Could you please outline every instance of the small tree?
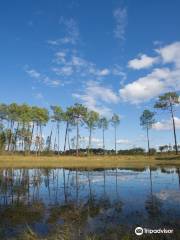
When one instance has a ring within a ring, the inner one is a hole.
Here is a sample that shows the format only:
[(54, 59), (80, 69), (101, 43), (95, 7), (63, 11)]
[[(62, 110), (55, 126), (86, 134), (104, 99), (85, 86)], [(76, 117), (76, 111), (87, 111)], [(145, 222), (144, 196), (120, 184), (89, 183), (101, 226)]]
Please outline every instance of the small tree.
[(108, 127), (108, 122), (107, 118), (103, 117), (99, 119), (98, 127), (101, 129), (102, 129), (103, 144), (103, 152), (105, 152), (105, 142), (104, 133), (105, 131)]
[(164, 148), (163, 144), (162, 146), (159, 146), (159, 151), (162, 153), (164, 149)]
[(97, 127), (99, 118), (99, 114), (97, 112), (93, 111), (89, 111), (88, 113), (87, 111), (87, 115), (85, 119), (85, 122), (89, 130), (89, 139), (88, 150), (88, 154), (91, 147), (92, 131), (94, 129)]
[(140, 124), (146, 131), (147, 136), (148, 150), (149, 155), (150, 154), (150, 150), (149, 135), (149, 131), (152, 127), (152, 126), (155, 122), (155, 121), (154, 117), (155, 113), (150, 111), (146, 109), (147, 110), (144, 110), (140, 118)]
[(80, 137), (79, 132), (79, 125), (84, 123), (85, 118), (86, 120), (87, 112), (87, 108), (81, 104), (75, 103), (74, 106), (72, 106), (73, 121), (76, 126), (76, 154), (78, 157), (79, 153), (79, 135)]
[(120, 123), (120, 119), (118, 115), (117, 114), (113, 114), (111, 121), (112, 125), (114, 128), (114, 136), (115, 150), (115, 155), (117, 152), (117, 146), (116, 148), (117, 143), (116, 139), (117, 137), (116, 136), (117, 132), (117, 128)]
[(64, 118), (64, 114), (62, 108), (59, 106), (51, 106), (51, 108), (53, 112), (52, 120), (56, 122), (57, 126), (58, 138), (58, 154), (59, 156), (60, 148), (60, 122), (63, 121)]
[(175, 149), (177, 155), (178, 153), (177, 141), (176, 136), (176, 129), (174, 117), (174, 109), (175, 105), (179, 104), (180, 103), (179, 99), (179, 95), (175, 92), (168, 92), (163, 95), (159, 96), (159, 98), (157, 102), (155, 103), (154, 107), (158, 109), (167, 110), (169, 110), (171, 115), (173, 128), (174, 139), (175, 145)]
[[(64, 152), (66, 151), (66, 147), (67, 137), (69, 141), (69, 139), (70, 125), (72, 124), (73, 126), (74, 120), (74, 113), (73, 115), (74, 110), (73, 107), (68, 107), (66, 111), (64, 113), (64, 119), (63, 119), (66, 124), (65, 136), (64, 143)], [(69, 151), (70, 149), (70, 143), (69, 145)]]
[(4, 131), (0, 131), (0, 152), (4, 150), (5, 148), (6, 140), (6, 136)]

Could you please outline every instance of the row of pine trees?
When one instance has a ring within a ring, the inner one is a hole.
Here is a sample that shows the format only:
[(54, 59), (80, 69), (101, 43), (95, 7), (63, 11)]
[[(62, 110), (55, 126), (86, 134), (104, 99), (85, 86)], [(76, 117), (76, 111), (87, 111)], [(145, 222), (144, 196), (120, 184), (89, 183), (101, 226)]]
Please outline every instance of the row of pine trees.
[[(88, 109), (81, 104), (77, 103), (63, 111), (60, 106), (51, 106), (51, 114), (46, 108), (42, 108), (25, 104), (19, 104), (13, 103), (11, 104), (0, 104), (0, 151), (5, 151), (12, 152), (21, 151), (29, 153), (32, 151), (38, 155), (43, 151), (57, 151), (58, 154), (63, 151), (74, 149), (76, 150), (76, 155), (79, 155), (80, 141), (80, 129), (83, 125), (88, 129), (89, 133), (87, 148), (87, 153), (90, 152), (92, 145), (92, 133), (98, 128), (102, 130), (102, 148), (105, 152), (105, 132), (110, 124), (114, 127), (114, 151), (117, 152), (117, 140), (116, 138), (117, 128), (120, 122), (119, 115), (113, 114), (112, 118), (109, 121), (106, 117), (102, 117), (96, 112)], [(158, 97), (159, 98), (153, 107), (157, 109), (168, 110), (171, 114), (174, 138), (174, 143), (176, 154), (178, 153), (175, 122), (174, 117), (174, 108), (179, 102), (179, 95), (175, 92), (170, 92)], [(155, 122), (155, 112), (145, 109), (140, 117), (140, 125), (146, 130), (147, 138), (148, 152), (150, 153), (149, 131)], [(53, 139), (53, 130), (51, 129), (46, 141), (43, 136), (43, 129), (49, 121), (54, 122), (56, 131), (55, 132), (55, 136)], [(61, 132), (62, 121), (65, 125), (65, 135), (63, 140), (60, 131)], [(69, 135), (72, 128), (75, 128), (76, 132), (76, 136), (71, 139)], [(64, 144), (63, 149), (60, 150), (60, 145)]]
[[(104, 133), (110, 123), (114, 127), (115, 135), (115, 152), (116, 150), (116, 135), (117, 127), (120, 122), (119, 116), (116, 114), (113, 115), (110, 121), (106, 117), (101, 117), (97, 112), (88, 110), (85, 106), (77, 103), (69, 107), (64, 112), (60, 106), (51, 106), (51, 115), (46, 108), (42, 108), (35, 106), (30, 106), (26, 104), (20, 104), (13, 103), (9, 105), (5, 104), (0, 104), (0, 147), (1, 151), (5, 150), (9, 152), (15, 152), (20, 150), (25, 152), (29, 152), (34, 151), (38, 154), (43, 151), (50, 151), (55, 150), (60, 155), (60, 142), (64, 141), (63, 151), (71, 150), (71, 146), (76, 149), (77, 156), (79, 152), (80, 140), (80, 128), (84, 125), (89, 131), (89, 136), (87, 150), (89, 154), (91, 148), (92, 136), (92, 132), (97, 128), (102, 129), (102, 136), (103, 140), (102, 147), (105, 151), (105, 138)], [(43, 134), (43, 127), (46, 126), (49, 121), (52, 121), (56, 125), (55, 130), (56, 128), (54, 142), (53, 144), (52, 140), (53, 130), (51, 129), (50, 133), (46, 140), (44, 139)], [(76, 136), (71, 139), (72, 144), (70, 143), (70, 139), (69, 134), (72, 128), (76, 128)], [(62, 121), (65, 125), (65, 136), (63, 140), (60, 134), (62, 124)]]

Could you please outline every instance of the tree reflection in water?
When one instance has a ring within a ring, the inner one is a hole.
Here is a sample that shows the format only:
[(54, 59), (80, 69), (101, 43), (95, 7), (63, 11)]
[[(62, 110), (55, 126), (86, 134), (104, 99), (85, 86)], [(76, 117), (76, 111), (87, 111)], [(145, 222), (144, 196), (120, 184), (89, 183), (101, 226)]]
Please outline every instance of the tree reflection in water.
[(161, 212), (161, 208), (162, 204), (158, 198), (153, 195), (153, 189), (152, 176), (152, 172), (151, 167), (149, 167), (149, 171), (150, 187), (150, 193), (145, 203), (145, 207), (149, 216), (149, 217), (152, 221), (156, 221), (160, 220), (158, 219), (162, 213)]
[[(136, 196), (145, 206), (145, 210), (148, 215), (148, 220), (151, 224), (156, 222), (161, 223), (163, 218), (162, 209), (162, 203), (153, 192), (153, 185), (157, 185), (155, 181), (150, 167), (149, 172), (143, 169), (137, 169), (134, 171), (127, 169), (120, 169), (110, 170), (100, 169), (95, 171), (87, 169), (6, 169), (0, 170), (0, 239), (13, 235), (18, 235), (26, 229), (34, 231), (41, 236), (47, 235), (53, 238), (54, 233), (68, 237), (63, 239), (86, 239), (86, 236), (94, 236), (94, 233), (101, 235), (101, 239), (122, 239), (116, 237), (123, 232), (124, 220), (126, 220), (126, 228), (132, 229), (133, 224), (128, 216), (124, 207), (129, 207), (133, 203), (134, 208), (138, 208), (136, 201), (129, 203), (129, 200)], [(145, 193), (144, 196), (131, 192), (131, 186), (143, 188), (142, 182), (138, 180), (137, 176), (141, 176), (147, 183), (148, 189), (144, 189)], [(177, 174), (178, 178), (178, 185), (180, 179), (179, 170), (168, 172), (164, 169), (163, 174)], [(145, 216), (145, 212), (140, 216)], [(154, 168), (154, 172), (158, 171)]]

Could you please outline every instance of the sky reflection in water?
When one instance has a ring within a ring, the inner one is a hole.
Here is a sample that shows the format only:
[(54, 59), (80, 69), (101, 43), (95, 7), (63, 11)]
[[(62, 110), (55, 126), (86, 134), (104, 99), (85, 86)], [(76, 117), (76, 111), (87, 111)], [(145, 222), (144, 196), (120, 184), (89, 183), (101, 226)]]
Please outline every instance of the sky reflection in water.
[[(35, 231), (42, 235), (46, 235), (54, 224), (60, 224), (76, 222), (80, 225), (83, 224), (83, 231), (88, 232), (88, 231), (97, 232), (102, 231), (108, 226), (122, 225), (127, 228), (139, 225), (146, 227), (162, 227), (169, 226), (175, 228), (180, 228), (180, 170), (175, 168), (157, 169), (146, 169), (126, 170), (128, 169), (99, 170), (90, 171), (86, 170), (52, 169), (28, 169), (0, 170), (0, 227), (5, 235), (9, 236), (19, 233), (27, 224), (32, 227)], [(77, 208), (81, 211), (81, 219), (77, 213)]]

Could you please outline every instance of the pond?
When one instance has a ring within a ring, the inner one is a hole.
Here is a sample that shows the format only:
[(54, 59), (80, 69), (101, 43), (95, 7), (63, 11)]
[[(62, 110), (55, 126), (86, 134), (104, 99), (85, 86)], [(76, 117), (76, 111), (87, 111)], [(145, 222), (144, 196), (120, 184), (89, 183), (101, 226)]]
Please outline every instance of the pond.
[[(22, 239), (125, 239), (140, 239), (134, 232), (136, 227), (140, 227), (150, 229), (168, 229), (173, 230), (173, 233), (143, 234), (147, 240), (152, 234), (155, 238), (148, 239), (180, 239), (179, 231), (180, 227), (180, 169), (172, 168), (157, 168), (152, 169), (148, 167), (144, 169), (99, 169), (93, 170), (81, 169), (0, 169), (0, 239), (19, 239), (18, 236), (22, 236)], [(34, 235), (34, 238), (28, 238), (26, 234)], [(55, 238), (60, 235), (62, 238)]]

